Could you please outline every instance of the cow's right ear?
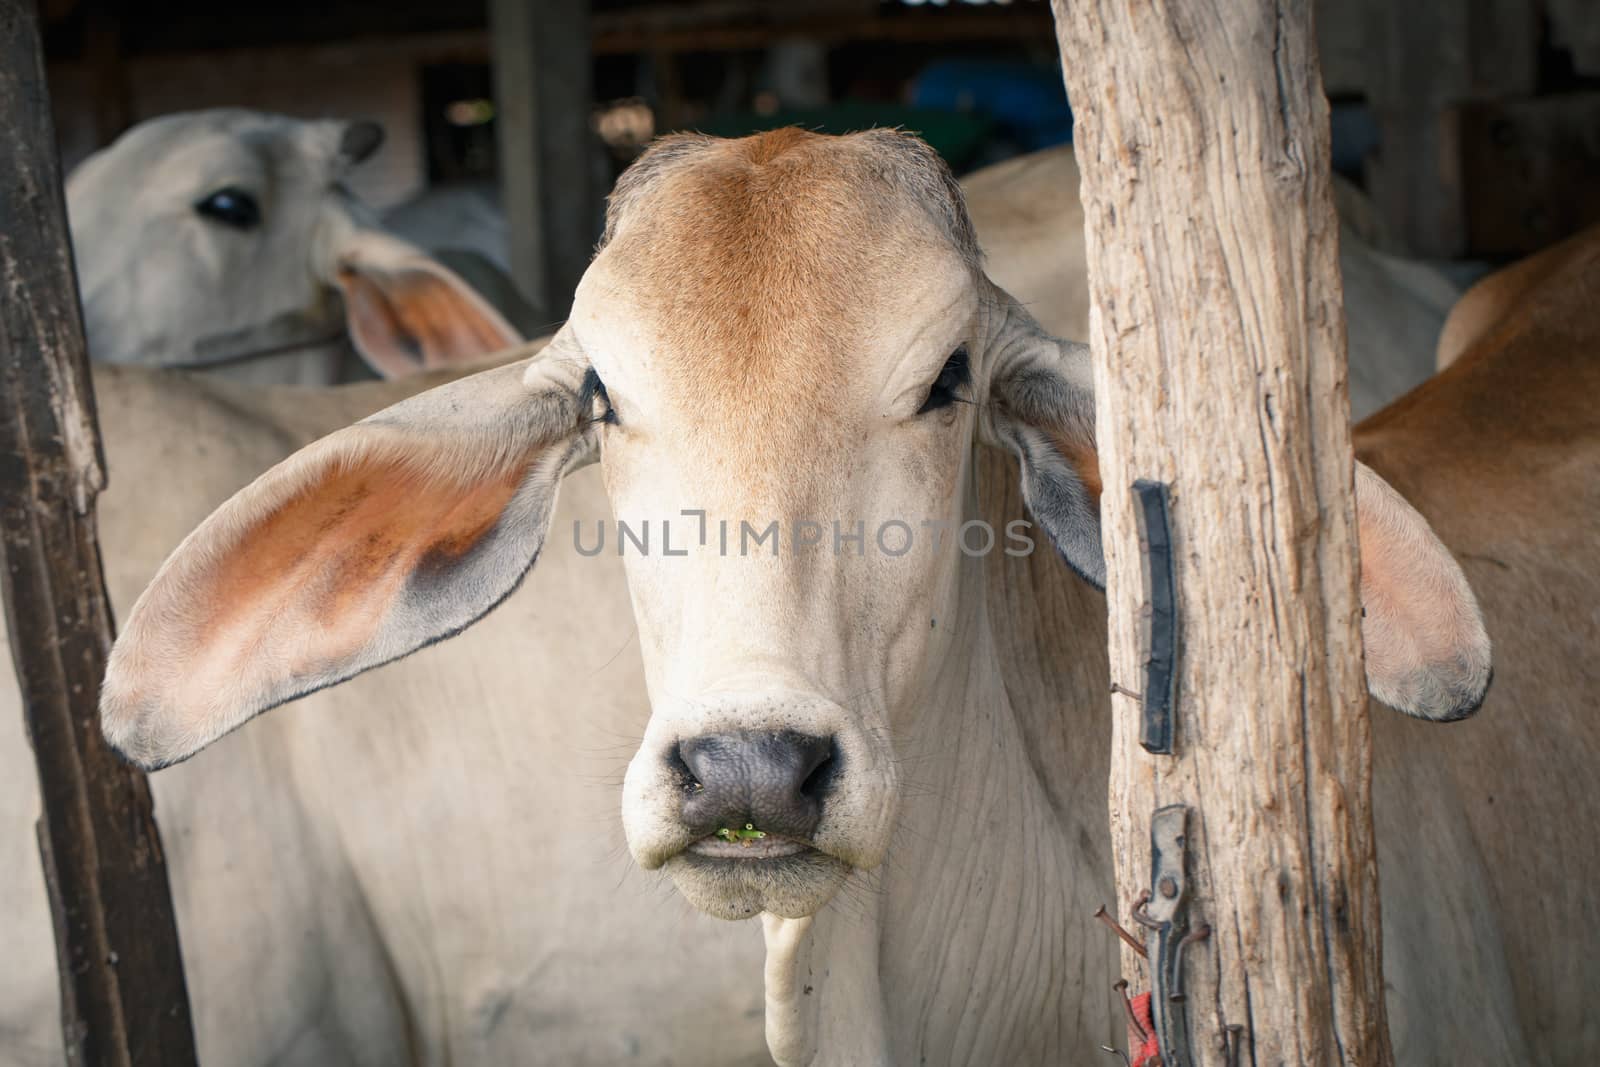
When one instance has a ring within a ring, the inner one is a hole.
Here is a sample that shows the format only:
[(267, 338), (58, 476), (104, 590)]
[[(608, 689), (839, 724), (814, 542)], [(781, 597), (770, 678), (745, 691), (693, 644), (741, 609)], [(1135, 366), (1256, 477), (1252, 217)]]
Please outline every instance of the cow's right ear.
[(181, 760), (268, 708), (338, 682), (459, 632), (493, 608), (519, 584), (543, 545), (561, 476), (595, 452), (594, 420), (583, 360), (558, 339), (538, 356), (464, 378), (398, 404), (298, 452), (242, 490), (207, 519), (174, 552), (136, 603), (110, 657), (100, 701), (106, 740), (132, 761), (150, 769)]

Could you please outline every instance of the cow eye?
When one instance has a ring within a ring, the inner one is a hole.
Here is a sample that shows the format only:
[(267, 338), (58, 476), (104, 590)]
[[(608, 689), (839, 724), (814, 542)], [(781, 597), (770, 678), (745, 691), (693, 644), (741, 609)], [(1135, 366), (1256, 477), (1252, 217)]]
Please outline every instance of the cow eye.
[(956, 402), (967, 402), (967, 397), (962, 394), (970, 383), (970, 368), (967, 347), (962, 344), (950, 355), (935, 381), (931, 385), (926, 399), (917, 414), (923, 414), (945, 408)]
[(597, 412), (592, 421), (613, 425), (619, 422), (605, 386), (594, 369), (590, 368), (586, 373), (580, 392), (580, 407), (587, 408)]
[(261, 223), (261, 212), (257, 200), (249, 193), (235, 186), (228, 186), (210, 193), (194, 205), (199, 214), (240, 230), (251, 230)]

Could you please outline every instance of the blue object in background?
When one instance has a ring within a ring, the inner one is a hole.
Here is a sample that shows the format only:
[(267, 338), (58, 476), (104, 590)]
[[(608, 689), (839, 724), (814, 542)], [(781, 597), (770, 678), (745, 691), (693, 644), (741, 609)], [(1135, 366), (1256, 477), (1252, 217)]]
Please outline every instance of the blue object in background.
[(912, 107), (975, 114), (989, 118), (1020, 151), (1029, 152), (1072, 140), (1072, 118), (1059, 68), (1012, 61), (984, 60), (945, 60), (928, 65), (917, 77), (912, 87)]
[(1379, 147), (1380, 132), (1374, 115), (1366, 103), (1361, 101), (1349, 102), (1331, 102), (1330, 119), (1332, 170), (1358, 182), (1362, 179), (1364, 160)]

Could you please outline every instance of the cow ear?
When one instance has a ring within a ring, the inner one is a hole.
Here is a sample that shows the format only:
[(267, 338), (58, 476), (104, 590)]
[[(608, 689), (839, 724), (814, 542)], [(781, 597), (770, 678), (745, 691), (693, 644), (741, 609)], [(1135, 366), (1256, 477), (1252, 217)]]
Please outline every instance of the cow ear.
[(1011, 330), (996, 361), (985, 416), (985, 433), (992, 443), (1011, 448), (1018, 457), (1024, 499), (1030, 511), (1074, 572), (1103, 590), (1106, 570), (1100, 528), (1101, 481), (1095, 444), (1092, 377), (1087, 346), (1046, 336), (1028, 320)]
[(1490, 644), (1478, 605), (1461, 569), (1422, 516), (1365, 464), (1357, 464), (1356, 489), (1361, 562), (1362, 624), (1368, 684), (1372, 694), (1390, 706), (1419, 718), (1453, 722), (1473, 714), (1484, 700), (1492, 676)]
[(111, 653), (101, 699), (102, 728), (108, 741), (133, 762), (152, 769), (185, 758), (260, 712), (387, 662), (465, 629), (516, 588), (542, 548), (560, 477), (593, 450), (592, 420), (580, 367), (546, 353), (423, 393), (303, 449), (246, 487), (203, 522), (170, 556), (135, 605)]
[(389, 379), (470, 362), (524, 342), (522, 337), (506, 318), (450, 269), (409, 244), (376, 231), (360, 231), (344, 248), (334, 277), (343, 293), (348, 329), (361, 356), (379, 374)]
[[(1478, 605), (1457, 563), (1417, 512), (1369, 468), (1358, 463), (1356, 485), (1361, 558), (1361, 594), (1368, 687), (1374, 696), (1399, 710), (1421, 718), (1449, 721), (1469, 716), (1482, 704), (1491, 676), (1490, 648)], [(1094, 434), (1092, 375), (1087, 347), (1047, 337), (1023, 314), (1012, 310), (998, 345), (983, 426), (990, 441), (1010, 447), (1019, 457), (1023, 494), (1029, 509), (1075, 572), (1104, 589), (1105, 569), (1099, 518), (1101, 483)]]

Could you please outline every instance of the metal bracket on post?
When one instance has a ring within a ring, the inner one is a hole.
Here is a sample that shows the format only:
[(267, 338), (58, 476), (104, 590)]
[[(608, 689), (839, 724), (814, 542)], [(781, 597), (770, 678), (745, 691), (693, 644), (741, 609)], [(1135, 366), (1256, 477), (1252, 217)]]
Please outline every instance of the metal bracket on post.
[(1163, 1067), (1187, 1067), (1191, 1063), (1182, 988), (1182, 968), (1185, 946), (1208, 935), (1209, 927), (1200, 923), (1191, 932), (1188, 913), (1189, 891), (1186, 867), (1186, 837), (1188, 806), (1177, 804), (1158, 809), (1152, 817), (1152, 888), (1142, 895), (1133, 915), (1146, 931), (1146, 944), (1152, 980), (1151, 1006)]
[(1140, 646), (1145, 672), (1142, 699), (1141, 745), (1151, 754), (1173, 754), (1173, 724), (1176, 693), (1177, 625), (1172, 541), (1168, 519), (1168, 487), (1166, 483), (1141, 479), (1133, 483), (1132, 492), (1140, 545), (1143, 600), (1139, 613)]

